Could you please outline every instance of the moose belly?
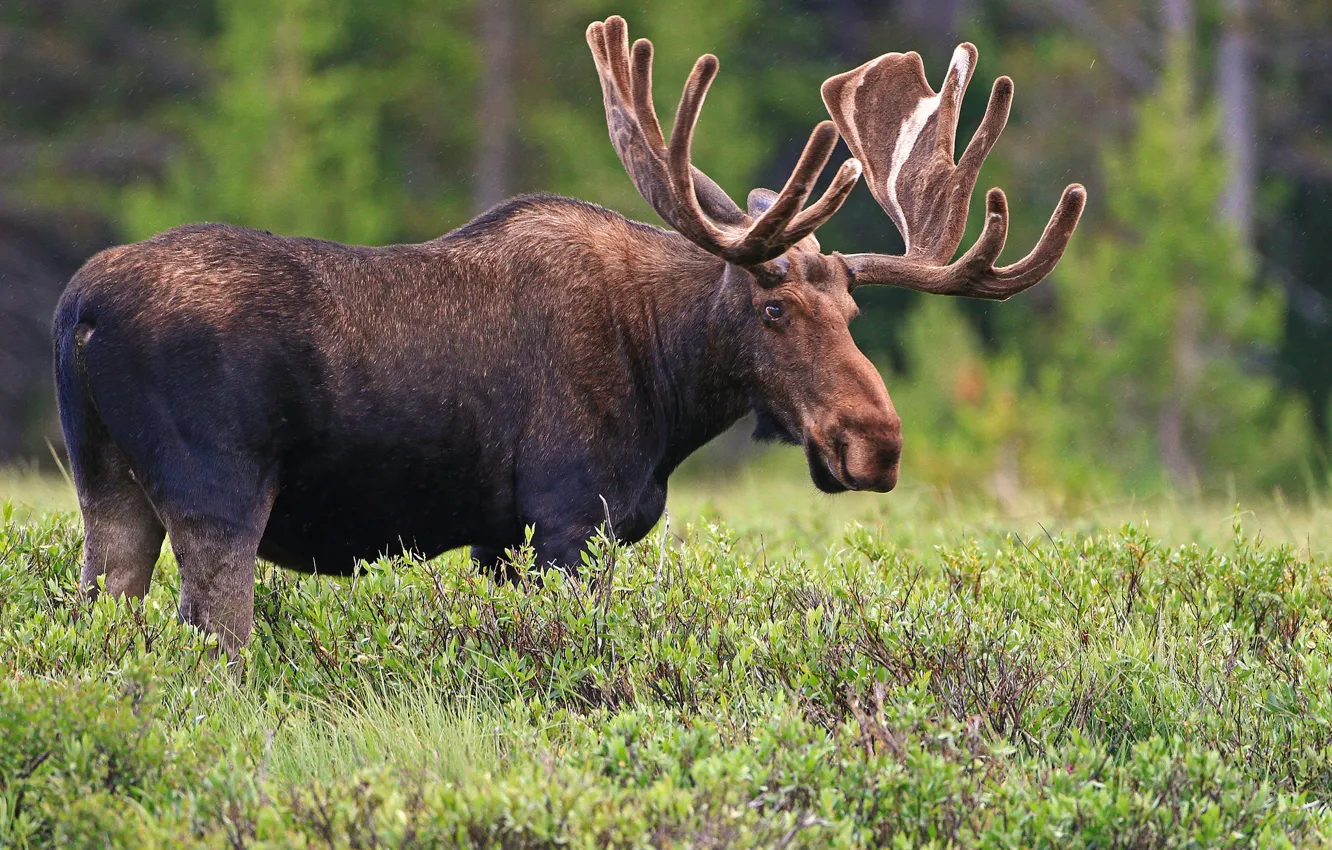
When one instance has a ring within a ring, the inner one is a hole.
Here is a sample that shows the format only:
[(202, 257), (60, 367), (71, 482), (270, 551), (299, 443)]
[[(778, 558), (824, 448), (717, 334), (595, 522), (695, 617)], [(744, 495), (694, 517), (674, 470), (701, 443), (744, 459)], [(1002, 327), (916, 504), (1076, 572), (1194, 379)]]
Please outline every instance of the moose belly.
[(469, 544), (510, 545), (516, 520), (510, 491), (493, 476), (479, 474), (475, 461), (443, 454), (399, 451), (391, 454), (381, 453), (341, 452), (338, 456), (287, 464), (259, 549), (260, 556), (285, 567), (328, 574), (350, 575), (359, 560), (410, 552), (428, 557)]

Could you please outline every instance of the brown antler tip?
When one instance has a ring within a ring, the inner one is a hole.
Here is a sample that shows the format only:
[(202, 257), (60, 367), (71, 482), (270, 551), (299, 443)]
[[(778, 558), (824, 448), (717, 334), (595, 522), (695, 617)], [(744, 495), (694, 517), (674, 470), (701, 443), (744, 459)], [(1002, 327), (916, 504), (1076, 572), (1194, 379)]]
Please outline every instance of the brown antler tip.
[(616, 43), (627, 42), (627, 35), (628, 31), (625, 19), (619, 16), (611, 16), (605, 22), (605, 30), (607, 41)]
[(992, 96), (996, 95), (1004, 97), (1011, 97), (1014, 90), (1014, 84), (1012, 79), (1005, 75), (996, 79), (992, 88)]
[(1076, 183), (1070, 185), (1065, 189), (1059, 206), (1066, 211), (1064, 220), (1070, 222), (1070, 227), (1075, 227), (1085, 207), (1087, 199), (1087, 192), (1083, 185)]
[(714, 54), (709, 53), (701, 55), (695, 64), (695, 73), (701, 73), (710, 77), (715, 76), (719, 69), (719, 60)]

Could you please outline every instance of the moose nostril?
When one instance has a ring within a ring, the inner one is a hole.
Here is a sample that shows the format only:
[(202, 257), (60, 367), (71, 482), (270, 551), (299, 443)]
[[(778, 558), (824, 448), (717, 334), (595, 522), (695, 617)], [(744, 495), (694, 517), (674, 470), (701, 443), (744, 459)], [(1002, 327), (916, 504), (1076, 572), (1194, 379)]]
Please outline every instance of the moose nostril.
[(834, 454), (837, 464), (839, 477), (844, 479), (844, 483), (850, 484), (853, 477), (850, 473), (848, 460), (849, 448), (849, 444), (845, 434), (841, 433), (834, 441)]
[(902, 440), (899, 438), (888, 441), (881, 453), (882, 460), (886, 465), (896, 464), (900, 459), (902, 451)]

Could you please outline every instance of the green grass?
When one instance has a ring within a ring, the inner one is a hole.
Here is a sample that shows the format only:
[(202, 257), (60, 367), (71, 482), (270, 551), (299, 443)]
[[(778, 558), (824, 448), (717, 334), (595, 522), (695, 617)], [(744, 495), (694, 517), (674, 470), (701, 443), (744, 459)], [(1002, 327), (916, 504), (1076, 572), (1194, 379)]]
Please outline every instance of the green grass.
[(63, 511), (73, 512), (78, 510), (77, 496), (70, 481), (57, 475), (45, 474), (31, 468), (0, 468), (0, 503), (9, 502), (14, 506), (16, 516), (21, 519), (28, 519), (49, 512)]
[(1315, 846), (1332, 842), (1332, 576), (1326, 511), (1316, 503), (1291, 508), (1275, 497), (1253, 509), (1169, 501), (1038, 505), (1002, 512), (981, 500), (911, 489), (885, 497), (819, 497), (780, 460), (722, 481), (688, 480), (672, 494), (670, 529), (629, 550), (603, 540), (580, 578), (495, 587), (454, 554), (425, 563), (384, 561), (345, 581), (261, 569), (255, 636), (239, 686), (211, 657), (207, 641), (174, 618), (178, 578), (169, 553), (143, 606), (103, 599), (91, 605), (76, 593), (79, 528), (75, 514), (30, 509), (6, 515), (0, 536), (0, 845), (293, 846), (854, 846), (1133, 847)]
[(272, 703), (253, 691), (237, 690), (206, 704), (212, 710), (195, 718), (219, 738), (241, 740), (263, 739), (263, 775), (278, 785), (333, 784), (350, 773), (391, 764), (433, 782), (460, 782), (500, 761), (505, 756), (497, 724), (488, 721), (489, 712), (474, 701), (426, 687), (387, 694), (366, 685), (357, 694), (353, 680), (351, 692), (332, 699), (307, 698), (294, 704)]

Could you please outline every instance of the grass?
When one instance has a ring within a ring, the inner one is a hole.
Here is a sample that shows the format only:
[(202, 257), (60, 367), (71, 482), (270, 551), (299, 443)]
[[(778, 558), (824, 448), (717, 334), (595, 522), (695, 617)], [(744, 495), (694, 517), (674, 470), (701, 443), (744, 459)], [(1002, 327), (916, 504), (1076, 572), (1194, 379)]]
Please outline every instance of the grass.
[(70, 481), (61, 476), (42, 472), (33, 467), (15, 468), (0, 467), (0, 503), (9, 502), (13, 505), (17, 517), (24, 520), (39, 516), (44, 513), (63, 511), (72, 513), (78, 509), (77, 497)]
[(1120, 847), (1315, 846), (1332, 842), (1332, 575), (1326, 511), (1316, 503), (1292, 508), (1275, 497), (1253, 509), (1172, 501), (1039, 505), (1005, 514), (982, 502), (919, 489), (884, 497), (821, 498), (781, 459), (721, 481), (689, 480), (672, 493), (670, 530), (629, 549), (601, 540), (579, 580), (557, 575), (500, 588), (477, 576), (457, 553), (424, 563), (384, 560), (347, 582), (261, 569), (256, 635), (239, 685), (212, 660), (206, 640), (174, 618), (178, 577), (167, 553), (145, 604), (83, 600), (76, 592), (79, 525), (72, 513), (9, 510), (0, 533), (0, 845), (105, 844), (273, 846), (975, 846)]
[(386, 693), (365, 684), (358, 693), (353, 685), (349, 693), (333, 699), (305, 698), (290, 704), (266, 702), (265, 695), (239, 689), (228, 692), (210, 703), (211, 711), (194, 719), (220, 739), (263, 740), (262, 768), (264, 777), (279, 786), (330, 785), (357, 771), (391, 765), (431, 782), (460, 782), (502, 760), (504, 752), (497, 725), (487, 721), (488, 712), (477, 702), (427, 688)]

